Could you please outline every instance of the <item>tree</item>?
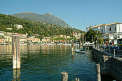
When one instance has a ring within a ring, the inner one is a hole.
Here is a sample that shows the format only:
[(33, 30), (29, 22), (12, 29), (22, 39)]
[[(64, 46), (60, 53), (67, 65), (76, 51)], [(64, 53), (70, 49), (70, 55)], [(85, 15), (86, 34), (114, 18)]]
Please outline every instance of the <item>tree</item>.
[(86, 41), (92, 42), (95, 41), (97, 33), (96, 31), (95, 33), (95, 31), (91, 29), (86, 33), (85, 38), (86, 36)]
[(86, 41), (93, 42), (97, 42), (101, 44), (103, 43), (102, 33), (101, 35), (100, 31), (96, 31), (91, 29), (86, 33), (85, 38), (86, 36)]

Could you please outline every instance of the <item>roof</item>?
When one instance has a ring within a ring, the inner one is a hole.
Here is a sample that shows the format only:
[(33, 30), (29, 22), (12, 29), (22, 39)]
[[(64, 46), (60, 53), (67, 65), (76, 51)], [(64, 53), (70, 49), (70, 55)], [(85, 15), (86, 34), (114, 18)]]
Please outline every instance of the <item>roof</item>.
[(115, 24), (122, 24), (122, 23), (116, 22), (109, 24), (101, 24), (93, 26), (88, 27), (91, 28), (97, 28), (103, 26), (109, 26)]

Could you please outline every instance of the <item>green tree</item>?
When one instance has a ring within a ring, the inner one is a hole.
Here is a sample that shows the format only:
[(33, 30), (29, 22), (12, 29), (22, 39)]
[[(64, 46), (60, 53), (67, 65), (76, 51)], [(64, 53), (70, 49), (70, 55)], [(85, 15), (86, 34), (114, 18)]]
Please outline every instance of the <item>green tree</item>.
[(96, 31), (91, 29), (86, 33), (85, 37), (86, 39), (86, 41), (92, 42), (96, 42), (96, 41), (101, 44), (103, 43), (102, 33), (101, 35), (100, 31)]

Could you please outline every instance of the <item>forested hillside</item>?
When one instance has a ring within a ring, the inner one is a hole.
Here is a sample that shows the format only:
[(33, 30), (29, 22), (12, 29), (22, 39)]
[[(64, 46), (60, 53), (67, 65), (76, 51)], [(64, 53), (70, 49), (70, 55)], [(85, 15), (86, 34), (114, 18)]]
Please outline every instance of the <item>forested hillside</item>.
[(66, 24), (66, 22), (60, 18), (55, 16), (54, 15), (50, 13), (42, 14), (43, 15), (40, 14), (28, 12), (25, 12), (21, 13), (17, 13), (12, 15), (19, 18), (27, 19), (28, 20), (41, 22), (45, 22), (49, 24), (55, 24), (61, 26), (68, 26), (68, 24)]
[[(38, 22), (27, 20), (22, 19), (12, 16), (8, 15), (0, 14), (0, 31), (13, 32), (21, 33), (25, 34), (28, 33), (30, 35), (37, 34), (41, 36), (41, 37), (48, 36), (59, 35), (61, 34), (66, 35), (70, 35), (71, 37), (72, 33), (73, 32), (83, 32), (80, 30), (68, 27), (56, 26), (58, 25), (44, 23)], [(17, 30), (15, 26), (14, 25), (16, 24), (23, 25), (23, 28), (18, 30)], [(12, 28), (12, 30), (8, 30), (7, 28)]]

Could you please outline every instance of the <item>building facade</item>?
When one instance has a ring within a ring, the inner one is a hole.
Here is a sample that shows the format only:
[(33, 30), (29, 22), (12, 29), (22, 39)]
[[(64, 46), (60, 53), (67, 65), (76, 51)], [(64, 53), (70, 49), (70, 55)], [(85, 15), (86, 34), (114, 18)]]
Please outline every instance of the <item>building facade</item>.
[(117, 39), (122, 39), (122, 23), (112, 23), (110, 24), (103, 24), (94, 26), (90, 26), (88, 29), (88, 30), (91, 29), (98, 31), (100, 31), (101, 32), (104, 39), (108, 39), (110, 41), (108, 42), (113, 42), (113, 40), (115, 45), (117, 42), (116, 43)]

